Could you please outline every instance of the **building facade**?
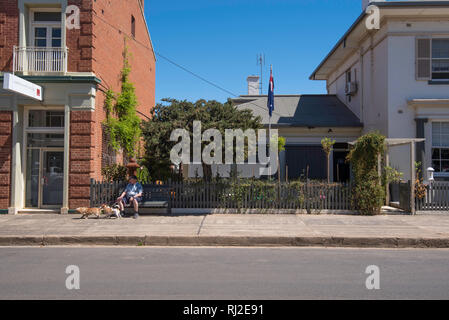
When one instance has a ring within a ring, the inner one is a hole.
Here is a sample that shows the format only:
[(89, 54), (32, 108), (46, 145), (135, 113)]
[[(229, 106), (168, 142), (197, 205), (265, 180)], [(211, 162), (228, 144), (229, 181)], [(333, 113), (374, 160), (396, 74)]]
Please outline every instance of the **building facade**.
[[(371, 2), (364, 0), (362, 13), (311, 75), (311, 80), (325, 80), (328, 93), (337, 95), (360, 119), (363, 124), (363, 132), (378, 131), (390, 138), (426, 138), (425, 142), (416, 144), (416, 158), (421, 164), (425, 179), (427, 167), (435, 168), (435, 178), (442, 180), (449, 178), (449, 1), (387, 1)], [(391, 165), (404, 173), (404, 178), (409, 179), (410, 160), (408, 146), (391, 148), (390, 153)], [(373, 5), (379, 9), (379, 28), (371, 28), (372, 24), (366, 22), (374, 11), (365, 12), (367, 5)]]
[(0, 211), (14, 214), (24, 210), (37, 209), (57, 210), (65, 213), (74, 208), (90, 205), (90, 178), (100, 179), (102, 166), (122, 160), (108, 147), (108, 139), (103, 124), (106, 116), (104, 108), (105, 92), (109, 89), (120, 93), (125, 47), (130, 54), (129, 61), (131, 68), (130, 81), (134, 83), (138, 100), (138, 112), (143, 118), (148, 117), (155, 102), (155, 57), (145, 17), (143, 0), (125, 0), (117, 1), (95, 0), (0, 0), (0, 82), (3, 89), (4, 73), (12, 73), (43, 88), (43, 101), (38, 101), (0, 88)]
[[(279, 153), (279, 173), (282, 181), (308, 178), (322, 180), (327, 180), (327, 157), (322, 148), (321, 141), (324, 137), (331, 137), (335, 143), (330, 159), (329, 177), (331, 181), (340, 182), (349, 181), (350, 175), (349, 164), (345, 161), (349, 150), (349, 143), (357, 139), (361, 134), (363, 126), (359, 119), (336, 95), (322, 94), (305, 94), (301, 95), (276, 95), (274, 100), (275, 109), (270, 120), (267, 110), (267, 95), (246, 95), (233, 99), (234, 105), (240, 109), (250, 109), (255, 116), (260, 116), (262, 123), (267, 130), (271, 122), (271, 128), (278, 130), (278, 135), (285, 138), (285, 149)], [(251, 166), (245, 166), (242, 170), (243, 175), (249, 177), (254, 176), (259, 177), (258, 170), (252, 170)]]

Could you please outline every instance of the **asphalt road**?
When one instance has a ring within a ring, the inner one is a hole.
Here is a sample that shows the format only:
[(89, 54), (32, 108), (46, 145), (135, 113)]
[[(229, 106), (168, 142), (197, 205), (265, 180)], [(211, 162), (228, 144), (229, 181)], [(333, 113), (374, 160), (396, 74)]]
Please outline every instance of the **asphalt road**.
[[(0, 249), (0, 299), (449, 299), (449, 249), (403, 249), (289, 248), (202, 248), (94, 247), (45, 247), (39, 248), (5, 247)], [(77, 265), (80, 271), (80, 290), (67, 290), (66, 285), (66, 269), (67, 265)], [(365, 272), (368, 265), (378, 265), (380, 272), (380, 290), (367, 290), (365, 283), (368, 276)]]

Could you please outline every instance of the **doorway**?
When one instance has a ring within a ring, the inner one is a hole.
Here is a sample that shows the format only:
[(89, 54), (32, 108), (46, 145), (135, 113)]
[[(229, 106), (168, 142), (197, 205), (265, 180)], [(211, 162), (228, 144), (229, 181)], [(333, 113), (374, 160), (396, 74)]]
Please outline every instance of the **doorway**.
[(63, 202), (64, 160), (64, 150), (62, 149), (38, 148), (28, 149), (27, 185), (26, 206), (28, 208), (40, 208), (44, 209), (51, 208), (60, 208)]
[(56, 109), (44, 110), (29, 109), (25, 114), (25, 144), (26, 148), (25, 155), (25, 208), (30, 209), (50, 209), (61, 208), (63, 204), (64, 176), (64, 112)]

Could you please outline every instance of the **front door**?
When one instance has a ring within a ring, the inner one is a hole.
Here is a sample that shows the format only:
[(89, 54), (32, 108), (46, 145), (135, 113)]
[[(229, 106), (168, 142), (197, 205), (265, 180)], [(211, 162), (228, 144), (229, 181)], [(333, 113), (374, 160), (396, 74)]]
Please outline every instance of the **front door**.
[(59, 109), (54, 108), (52, 109), (31, 109), (25, 111), (25, 140), (26, 148), (25, 169), (26, 173), (25, 190), (25, 208), (61, 208), (63, 204), (64, 176), (64, 126), (65, 120), (64, 111)]
[(26, 204), (26, 208), (61, 208), (63, 201), (63, 184), (64, 176), (63, 172), (64, 158), (64, 150), (56, 149), (37, 148), (28, 150), (28, 156)]
[(58, 151), (42, 150), (42, 168), (41, 179), (42, 185), (41, 187), (42, 191), (41, 196), (41, 207), (61, 207), (63, 202), (63, 182), (64, 176), (63, 172), (64, 160), (64, 150)]

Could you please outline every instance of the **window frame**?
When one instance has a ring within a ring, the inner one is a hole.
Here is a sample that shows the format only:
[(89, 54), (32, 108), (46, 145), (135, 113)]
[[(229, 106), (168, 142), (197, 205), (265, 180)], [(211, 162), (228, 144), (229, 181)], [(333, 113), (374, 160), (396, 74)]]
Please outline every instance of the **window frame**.
[[(449, 123), (449, 120), (445, 119), (441, 119), (443, 120), (432, 120), (431, 123), (431, 134), (430, 153), (430, 157), (431, 165), (435, 170), (434, 175), (436, 176), (445, 177), (449, 177), (449, 170), (448, 172), (436, 171), (441, 169), (441, 165), (440, 163), (440, 168), (434, 168), (433, 163), (434, 160), (442, 162), (441, 153), (441, 149), (449, 150), (449, 146), (441, 146), (441, 144), (438, 146), (434, 146), (434, 141), (433, 125), (436, 123)], [(439, 149), (440, 150), (439, 157), (438, 159), (434, 158), (433, 154), (435, 149)], [(449, 157), (447, 160), (442, 160), (445, 161), (449, 161)], [(441, 131), (439, 134), (441, 135)]]
[[(35, 36), (35, 28), (47, 28), (46, 37), (46, 47), (41, 48), (64, 48), (63, 37), (63, 21), (62, 12), (61, 8), (29, 8), (29, 27), (30, 43), (29, 41), (31, 47), (37, 47), (35, 44), (36, 37)], [(38, 21), (34, 21), (34, 12), (59, 12), (61, 15), (61, 21), (44, 21), (46, 22)], [(58, 47), (53, 47), (52, 42), (53, 38), (52, 33), (52, 29), (58, 26), (61, 30), (61, 34), (59, 38), (58, 38), (62, 44)]]
[(131, 34), (133, 38), (136, 38), (136, 20), (134, 16), (132, 14), (131, 17)]
[[(431, 54), (430, 61), (430, 79), (433, 81), (448, 81), (449, 79), (449, 70), (445, 72), (439, 71), (433, 71), (433, 62), (436, 61), (440, 61), (444, 60), (449, 61), (449, 56), (445, 58), (434, 58), (433, 55), (433, 42), (436, 40), (443, 40), (448, 42), (449, 44), (449, 36), (442, 38), (444, 37), (439, 38), (435, 37), (431, 38), (430, 45)], [(433, 78), (433, 74), (435, 73), (444, 73), (448, 74), (448, 77), (443, 79), (437, 79)]]

